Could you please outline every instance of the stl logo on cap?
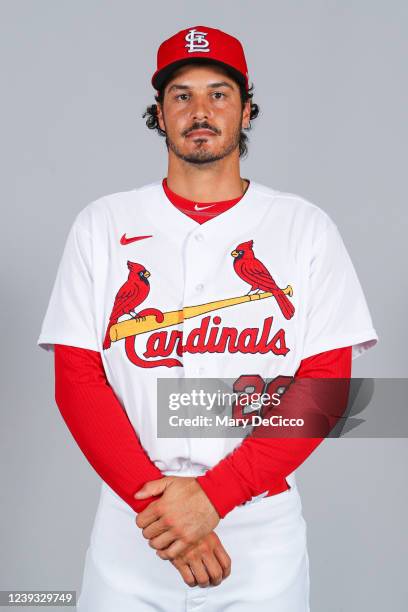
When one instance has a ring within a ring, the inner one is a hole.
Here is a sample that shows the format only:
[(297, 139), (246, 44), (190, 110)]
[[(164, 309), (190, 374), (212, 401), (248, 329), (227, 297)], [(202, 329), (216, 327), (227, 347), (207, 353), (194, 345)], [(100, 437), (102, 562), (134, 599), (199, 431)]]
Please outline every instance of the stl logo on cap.
[(248, 72), (244, 51), (241, 43), (237, 38), (218, 29), (199, 24), (181, 30), (161, 43), (157, 52), (157, 67), (151, 79), (151, 83), (156, 90), (160, 89), (175, 69), (186, 63), (197, 60), (195, 58), (210, 60), (215, 63), (220, 63), (224, 68), (228, 67), (238, 82), (245, 87), (246, 91), (249, 91)]
[(188, 50), (188, 52), (210, 52), (209, 46), (209, 42), (205, 38), (208, 33), (199, 31), (195, 29), (190, 29), (184, 39), (189, 42), (185, 46)]

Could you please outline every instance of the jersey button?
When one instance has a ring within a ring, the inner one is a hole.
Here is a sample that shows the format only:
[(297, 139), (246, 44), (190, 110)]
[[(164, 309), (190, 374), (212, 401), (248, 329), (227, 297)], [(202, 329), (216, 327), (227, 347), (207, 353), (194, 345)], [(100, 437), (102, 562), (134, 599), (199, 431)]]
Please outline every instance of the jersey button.
[(204, 289), (204, 285), (201, 283), (200, 283), (196, 285), (196, 289), (199, 293), (200, 292)]
[(203, 234), (199, 233), (195, 235), (195, 239), (198, 243), (199, 242), (203, 241), (204, 237)]

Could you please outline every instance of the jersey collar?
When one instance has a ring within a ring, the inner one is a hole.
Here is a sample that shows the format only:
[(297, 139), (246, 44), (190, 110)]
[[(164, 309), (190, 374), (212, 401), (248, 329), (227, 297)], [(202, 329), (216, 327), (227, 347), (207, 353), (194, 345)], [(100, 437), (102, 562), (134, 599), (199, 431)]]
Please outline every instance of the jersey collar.
[(188, 233), (197, 229), (202, 233), (207, 233), (215, 231), (219, 228), (226, 228), (232, 223), (242, 223), (244, 218), (249, 215), (248, 221), (252, 215), (248, 210), (251, 206), (251, 202), (255, 185), (254, 181), (250, 180), (248, 188), (241, 198), (235, 205), (214, 217), (201, 224), (179, 210), (168, 198), (163, 188), (162, 181), (157, 181), (155, 185), (157, 189), (157, 197), (155, 214), (159, 216), (160, 224), (177, 231)]

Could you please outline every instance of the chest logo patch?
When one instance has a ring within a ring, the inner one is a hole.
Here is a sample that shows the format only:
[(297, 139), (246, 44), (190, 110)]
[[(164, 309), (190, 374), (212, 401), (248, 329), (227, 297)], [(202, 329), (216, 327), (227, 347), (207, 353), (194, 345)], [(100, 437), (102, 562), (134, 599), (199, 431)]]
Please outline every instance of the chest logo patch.
[[(112, 343), (124, 339), (126, 355), (134, 365), (145, 368), (158, 367), (183, 367), (182, 362), (173, 355), (182, 356), (184, 352), (195, 353), (269, 353), (284, 356), (291, 350), (286, 345), (284, 328), (273, 330), (274, 315), (266, 317), (263, 321), (262, 327), (247, 327), (240, 330), (236, 327), (222, 326), (222, 318), (218, 313), (213, 316), (208, 314), (226, 308), (239, 308), (240, 304), (273, 298), (272, 309), (277, 307), (285, 319), (289, 320), (294, 316), (295, 308), (290, 299), (293, 295), (292, 285), (280, 288), (265, 265), (255, 257), (252, 240), (238, 244), (231, 254), (233, 261), (233, 270), (250, 288), (246, 294), (196, 305), (186, 306), (182, 309), (164, 312), (154, 307), (138, 308), (148, 297), (150, 290), (150, 273), (142, 263), (127, 261), (129, 271), (128, 278), (117, 292), (109, 319), (103, 344), (103, 350), (109, 349)], [(189, 332), (185, 340), (181, 330), (166, 330), (193, 317), (201, 317), (200, 325)], [(149, 332), (143, 356), (136, 353), (135, 344), (136, 337)], [(126, 314), (131, 318), (119, 322), (119, 318)]]

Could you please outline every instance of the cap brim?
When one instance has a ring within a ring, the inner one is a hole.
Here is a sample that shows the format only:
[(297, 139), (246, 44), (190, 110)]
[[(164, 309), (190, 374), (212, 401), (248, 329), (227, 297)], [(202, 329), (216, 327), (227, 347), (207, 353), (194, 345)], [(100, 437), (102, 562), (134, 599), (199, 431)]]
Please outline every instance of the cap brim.
[(221, 61), (210, 58), (192, 57), (176, 61), (168, 65), (155, 73), (152, 79), (152, 85), (156, 90), (160, 90), (165, 82), (170, 78), (173, 72), (185, 64), (199, 62), (205, 59), (206, 62), (213, 63), (222, 66), (226, 71), (231, 73), (236, 80), (245, 87), (246, 85), (246, 81), (243, 74), (229, 65)]

